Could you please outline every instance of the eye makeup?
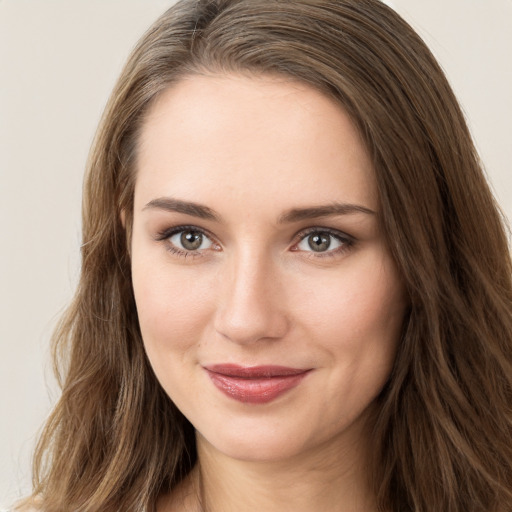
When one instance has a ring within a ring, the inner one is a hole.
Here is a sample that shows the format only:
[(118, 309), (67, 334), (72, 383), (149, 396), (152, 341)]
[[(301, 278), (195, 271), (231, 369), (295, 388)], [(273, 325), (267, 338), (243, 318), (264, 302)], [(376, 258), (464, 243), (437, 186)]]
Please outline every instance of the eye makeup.
[[(289, 251), (303, 254), (309, 258), (320, 258), (341, 256), (351, 250), (355, 243), (355, 238), (341, 231), (326, 227), (314, 226), (301, 231), (295, 235)], [(190, 225), (179, 225), (159, 231), (155, 237), (156, 241), (165, 243), (166, 248), (171, 254), (185, 258), (194, 258), (203, 257), (208, 251), (222, 251), (222, 247), (210, 232), (198, 226)]]

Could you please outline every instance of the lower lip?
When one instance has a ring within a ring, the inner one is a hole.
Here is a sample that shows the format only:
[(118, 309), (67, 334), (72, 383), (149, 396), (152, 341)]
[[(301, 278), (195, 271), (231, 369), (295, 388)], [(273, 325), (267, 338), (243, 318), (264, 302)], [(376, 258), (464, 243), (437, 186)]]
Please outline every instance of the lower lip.
[(209, 376), (215, 386), (226, 395), (231, 398), (243, 403), (262, 404), (270, 402), (277, 398), (288, 391), (296, 387), (309, 372), (307, 371), (298, 374), (290, 375), (254, 378), (244, 378), (217, 373), (207, 370)]

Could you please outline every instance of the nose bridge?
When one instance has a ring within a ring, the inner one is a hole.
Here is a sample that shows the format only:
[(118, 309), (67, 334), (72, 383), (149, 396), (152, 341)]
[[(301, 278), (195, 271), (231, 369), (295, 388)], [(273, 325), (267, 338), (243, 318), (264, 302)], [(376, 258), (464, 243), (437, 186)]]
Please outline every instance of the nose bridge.
[(257, 251), (246, 246), (233, 253), (227, 264), (222, 276), (221, 293), (222, 295), (216, 317), (216, 330), (224, 336), (237, 343), (249, 343), (264, 339), (275, 339), (283, 336), (287, 328), (287, 320), (283, 305), (279, 303), (281, 292), (276, 264), (270, 255), (261, 250)]

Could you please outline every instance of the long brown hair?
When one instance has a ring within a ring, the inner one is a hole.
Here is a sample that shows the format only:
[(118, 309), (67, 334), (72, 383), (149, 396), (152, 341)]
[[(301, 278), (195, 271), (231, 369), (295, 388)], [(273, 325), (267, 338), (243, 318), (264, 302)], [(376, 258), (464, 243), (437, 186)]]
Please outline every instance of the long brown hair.
[[(34, 494), (40, 497), (44, 512), (149, 511), (160, 492), (168, 491), (188, 473), (196, 461), (194, 430), (159, 386), (144, 353), (131, 286), (129, 244), (138, 134), (149, 106), (159, 93), (185, 75), (212, 71), (281, 74), (312, 85), (342, 105), (357, 126), (372, 157), (382, 205), (382, 224), (391, 250), (405, 282), (410, 302), (394, 370), (380, 397), (375, 422), (371, 479), (381, 510), (428, 512), (487, 512), (512, 510), (512, 275), (506, 236), (499, 211), (487, 185), (461, 110), (438, 64), (417, 34), (393, 10), (375, 0), (183, 0), (167, 11), (148, 31), (131, 56), (111, 96), (90, 156), (84, 189), (82, 271), (76, 296), (54, 336), (56, 369), (61, 379), (62, 395), (43, 432), (35, 455)], [(121, 223), (121, 211), (126, 217), (126, 230)]]

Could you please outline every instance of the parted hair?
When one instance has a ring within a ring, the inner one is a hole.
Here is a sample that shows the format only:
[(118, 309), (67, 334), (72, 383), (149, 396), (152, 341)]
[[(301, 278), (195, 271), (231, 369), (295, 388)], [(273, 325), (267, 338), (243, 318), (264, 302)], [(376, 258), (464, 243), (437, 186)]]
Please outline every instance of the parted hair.
[(139, 133), (149, 108), (162, 91), (186, 76), (208, 73), (276, 74), (311, 85), (342, 106), (357, 127), (372, 160), (379, 191), (382, 229), (405, 284), (409, 302), (394, 368), (378, 400), (373, 426), (369, 478), (382, 512), (512, 512), (512, 292), (509, 250), (503, 219), (488, 186), (461, 109), (439, 65), (418, 35), (391, 9), (377, 0), (181, 0), (162, 15), (141, 39), (128, 60), (107, 105), (89, 157), (84, 187), (82, 261), (80, 281), (74, 298), (54, 334), (54, 359), (62, 394), (42, 432), (34, 459), (34, 491), (44, 512), (153, 511), (158, 494), (170, 491), (191, 470), (196, 460), (194, 430), (158, 384), (145, 354), (132, 291), (129, 248)]

